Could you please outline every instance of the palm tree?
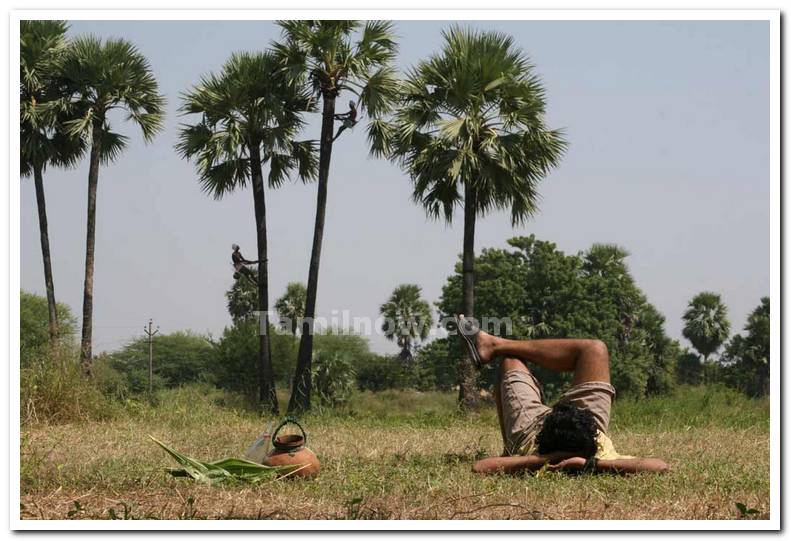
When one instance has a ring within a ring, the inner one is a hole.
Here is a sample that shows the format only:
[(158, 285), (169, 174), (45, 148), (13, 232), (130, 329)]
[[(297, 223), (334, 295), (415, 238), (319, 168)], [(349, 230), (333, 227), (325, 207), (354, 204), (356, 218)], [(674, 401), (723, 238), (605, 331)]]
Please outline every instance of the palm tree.
[(275, 389), (268, 329), (269, 299), (268, 295), (267, 232), (265, 190), (262, 166), (268, 163), (269, 171), (267, 182), (270, 188), (279, 187), (293, 171), (306, 181), (315, 177), (315, 153), (311, 142), (295, 142), (294, 137), (303, 125), (302, 113), (310, 110), (309, 96), (295, 85), (287, 84), (278, 74), (278, 64), (271, 52), (233, 54), (218, 75), (210, 74), (184, 96), (181, 111), (185, 114), (200, 114), (200, 122), (182, 127), (177, 149), (184, 158), (195, 160), (203, 189), (217, 199), (238, 188), (252, 185), (257, 241), (257, 276), (258, 310), (261, 317), (259, 337), (259, 400), (277, 414), (279, 410)]
[(421, 287), (414, 284), (404, 284), (397, 287), (386, 302), (380, 306), (380, 313), (385, 320), (382, 326), (386, 339), (395, 340), (401, 349), (400, 356), (403, 361), (412, 360), (412, 353), (418, 342), (426, 339), (433, 324), (433, 318), (430, 305), (421, 298)]
[(114, 110), (125, 111), (127, 120), (140, 127), (146, 142), (150, 142), (162, 127), (165, 100), (158, 92), (158, 86), (147, 59), (128, 41), (121, 39), (109, 39), (104, 41), (92, 35), (75, 39), (63, 63), (64, 83), (69, 90), (70, 104), (75, 110), (76, 118), (65, 123), (69, 135), (82, 137), (90, 141), (90, 158), (88, 180), (87, 225), (81, 354), (80, 359), (86, 374), (91, 374), (93, 295), (96, 201), (100, 165), (110, 163), (118, 158), (127, 145), (128, 137), (112, 130), (108, 116)]
[(73, 167), (86, 151), (84, 141), (79, 137), (69, 137), (64, 133), (63, 124), (68, 111), (58, 106), (62, 104), (62, 87), (59, 83), (61, 65), (68, 46), (66, 35), (68, 27), (64, 21), (50, 20), (23, 20), (20, 24), (20, 155), (21, 173), (23, 177), (33, 176), (36, 196), (48, 310), (50, 346), (55, 346), (58, 336), (58, 321), (50, 252), (43, 174), (48, 165), (64, 167)]
[(275, 303), (275, 308), (280, 316), (283, 327), (287, 328), (295, 337), (299, 329), (299, 320), (304, 317), (304, 313), (307, 291), (305, 285), (299, 282), (293, 282), (288, 284), (285, 292)]
[[(375, 153), (388, 156), (408, 172), (414, 184), (413, 197), (434, 218), (442, 216), (450, 224), (456, 205), (463, 206), (464, 220), (462, 305), (457, 309), (470, 318), (474, 311), (474, 240), (476, 219), (495, 209), (510, 210), (513, 225), (524, 223), (536, 210), (538, 182), (558, 163), (566, 145), (560, 131), (547, 129), (544, 120), (544, 89), (523, 52), (515, 47), (511, 37), (495, 32), (480, 33), (455, 27), (444, 33), (443, 51), (423, 61), (409, 71), (401, 87), (401, 101), (392, 121), (377, 123), (372, 131), (372, 147)], [(459, 364), (460, 402), (464, 408), (476, 407), (475, 374), (471, 362), (463, 355)]]
[(710, 356), (718, 350), (728, 337), (730, 332), (730, 323), (727, 316), (727, 308), (722, 302), (720, 295), (712, 292), (700, 292), (690, 301), (683, 317), (685, 324), (682, 331), (683, 336), (688, 339), (703, 358), (705, 367)]
[[(311, 368), (313, 349), (312, 323), (315, 316), (319, 269), (327, 199), (327, 190), (336, 116), (336, 100), (342, 92), (348, 92), (357, 97), (357, 103), (372, 119), (387, 111), (395, 95), (395, 74), (391, 65), (396, 49), (391, 23), (375, 21), (363, 24), (357, 21), (341, 20), (296, 20), (278, 22), (283, 32), (282, 42), (273, 44), (281, 63), (283, 72), (289, 80), (309, 85), (315, 97), (322, 99), (322, 115), (316, 215), (307, 287), (305, 314), (291, 398), (288, 411), (304, 411), (310, 408)], [(374, 123), (369, 123), (369, 135)]]

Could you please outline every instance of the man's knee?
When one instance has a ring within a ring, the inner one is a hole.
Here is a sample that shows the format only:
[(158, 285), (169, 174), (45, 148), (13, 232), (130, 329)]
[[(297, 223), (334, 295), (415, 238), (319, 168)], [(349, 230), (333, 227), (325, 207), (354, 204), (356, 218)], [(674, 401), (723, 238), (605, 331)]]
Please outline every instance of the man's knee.
[(577, 384), (592, 381), (600, 381), (609, 382), (609, 354), (607, 346), (603, 341), (595, 339), (585, 340), (580, 346), (579, 356), (575, 364), (573, 384)]
[(586, 349), (590, 357), (599, 360), (609, 363), (609, 352), (606, 343), (601, 340), (597, 339), (593, 339), (586, 342)]
[(501, 361), (500, 366), (500, 370), (503, 375), (508, 372), (515, 370), (527, 372), (529, 373), (529, 370), (523, 361), (517, 358), (509, 357), (504, 357)]

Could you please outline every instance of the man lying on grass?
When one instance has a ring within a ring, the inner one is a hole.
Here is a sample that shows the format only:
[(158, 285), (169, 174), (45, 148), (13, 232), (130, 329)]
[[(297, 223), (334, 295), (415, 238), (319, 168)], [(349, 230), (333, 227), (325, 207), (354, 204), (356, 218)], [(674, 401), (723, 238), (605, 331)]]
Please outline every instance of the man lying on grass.
[[(457, 318), (458, 329), (476, 365), (499, 360), (498, 383), (495, 387), (495, 396), (500, 427), (504, 444), (504, 456), (481, 459), (472, 468), (477, 473), (515, 473), (538, 470), (545, 466), (550, 470), (612, 472), (617, 473), (666, 472), (669, 466), (661, 460), (654, 458), (639, 458), (618, 454), (606, 434), (615, 390), (610, 382), (608, 349), (602, 341), (577, 339), (508, 340), (485, 333), (462, 315)], [(572, 386), (551, 409), (543, 403), (540, 384), (528, 368), (527, 361), (557, 372), (573, 372)]]

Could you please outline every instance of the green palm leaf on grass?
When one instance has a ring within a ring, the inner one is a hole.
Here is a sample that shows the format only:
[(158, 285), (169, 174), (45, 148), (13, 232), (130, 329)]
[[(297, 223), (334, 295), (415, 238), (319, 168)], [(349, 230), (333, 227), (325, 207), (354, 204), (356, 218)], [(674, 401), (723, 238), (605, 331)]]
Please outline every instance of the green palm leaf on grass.
[(268, 466), (237, 458), (227, 458), (211, 462), (204, 462), (194, 459), (182, 454), (149, 435), (149, 438), (162, 448), (182, 466), (181, 468), (167, 468), (168, 473), (176, 477), (189, 477), (197, 481), (212, 484), (228, 480), (246, 481), (256, 483), (264, 480), (279, 479), (286, 477), (307, 466), (306, 464), (301, 464), (285, 466)]

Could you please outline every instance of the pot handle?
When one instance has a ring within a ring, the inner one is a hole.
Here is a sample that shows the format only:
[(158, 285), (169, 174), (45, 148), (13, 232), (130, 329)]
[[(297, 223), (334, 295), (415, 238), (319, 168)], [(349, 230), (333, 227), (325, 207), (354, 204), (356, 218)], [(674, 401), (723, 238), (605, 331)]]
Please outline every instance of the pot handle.
[(303, 440), (303, 445), (305, 445), (307, 441), (307, 436), (306, 432), (302, 426), (295, 417), (287, 416), (283, 420), (277, 427), (274, 431), (271, 437), (271, 440), (274, 444), (276, 441), (277, 435), (280, 430), (289, 423), (294, 424), (299, 428), (302, 434)]

